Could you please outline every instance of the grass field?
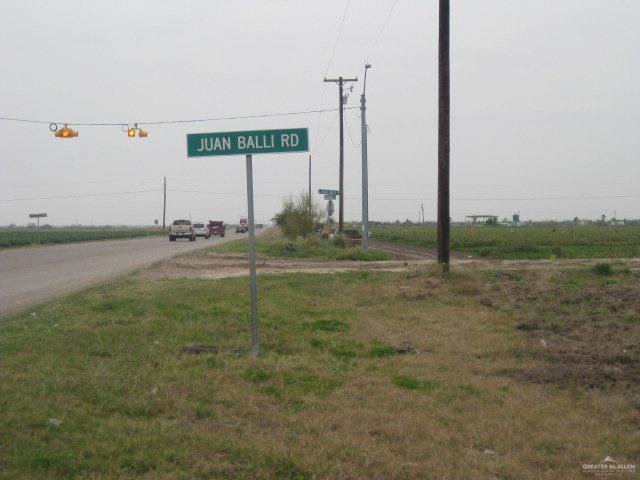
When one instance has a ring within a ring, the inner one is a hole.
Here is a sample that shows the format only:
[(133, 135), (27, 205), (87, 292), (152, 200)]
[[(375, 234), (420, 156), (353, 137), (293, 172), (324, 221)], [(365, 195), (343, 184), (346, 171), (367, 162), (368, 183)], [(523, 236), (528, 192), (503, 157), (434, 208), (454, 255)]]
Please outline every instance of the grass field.
[(640, 456), (638, 404), (634, 407), (633, 389), (638, 385), (640, 274), (621, 265), (593, 270), (514, 272), (487, 271), (452, 275), (446, 283), (431, 273), (369, 273), (272, 275), (259, 277), (262, 353), (257, 359), (244, 353), (188, 354), (182, 348), (191, 343), (248, 347), (249, 339), (247, 278), (172, 281), (129, 278), (57, 300), (0, 322), (0, 479), (135, 478), (160, 479), (258, 478), (291, 479), (335, 478), (582, 479), (581, 464), (600, 462), (607, 454), (622, 462), (637, 462)]
[(55, 244), (87, 241), (116, 239), (140, 237), (150, 235), (162, 235), (163, 233), (157, 229), (149, 228), (80, 228), (82, 229), (64, 228), (40, 229), (13, 228), (11, 229), (0, 229), (0, 248), (5, 248), (18, 247), (39, 244)]
[[(452, 227), (451, 232), (451, 247), (453, 251), (488, 257), (503, 259), (593, 258), (631, 258), (640, 256), (640, 227), (502, 227), (481, 226), (477, 227)], [(436, 227), (378, 227), (372, 229), (373, 237), (379, 240), (434, 249), (436, 248)]]
[[(306, 240), (300, 239), (293, 241), (284, 239), (278, 230), (274, 229), (256, 236), (256, 252), (269, 257), (280, 258), (309, 258), (333, 260), (377, 261), (391, 259), (385, 252), (373, 249), (364, 250), (359, 246), (339, 244), (330, 240), (313, 237)], [(242, 239), (214, 247), (216, 252), (225, 252), (248, 253), (248, 244), (247, 239)]]

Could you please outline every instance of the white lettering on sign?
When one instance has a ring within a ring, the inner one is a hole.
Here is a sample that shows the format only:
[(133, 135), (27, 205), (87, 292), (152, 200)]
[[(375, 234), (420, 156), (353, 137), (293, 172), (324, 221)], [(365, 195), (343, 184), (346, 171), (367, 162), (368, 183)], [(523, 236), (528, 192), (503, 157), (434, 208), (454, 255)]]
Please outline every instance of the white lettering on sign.
[(289, 147), (289, 135), (287, 134), (281, 134), (281, 143), (282, 147)]
[(256, 135), (247, 137), (243, 136), (238, 136), (237, 139), (238, 145), (238, 149), (263, 149), (274, 148), (274, 135)]
[(206, 151), (210, 151), (227, 150), (231, 148), (231, 141), (229, 137), (217, 137), (215, 138), (202, 138), (200, 146), (197, 150), (199, 152)]

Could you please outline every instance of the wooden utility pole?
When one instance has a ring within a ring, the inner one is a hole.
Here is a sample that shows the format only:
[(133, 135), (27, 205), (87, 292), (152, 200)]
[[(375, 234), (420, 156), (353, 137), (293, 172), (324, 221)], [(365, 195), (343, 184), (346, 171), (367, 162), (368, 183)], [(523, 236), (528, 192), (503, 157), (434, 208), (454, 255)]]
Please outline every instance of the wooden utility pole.
[(450, 0), (439, 0), (439, 100), (438, 123), (438, 224), (437, 231), (438, 247), (437, 258), (444, 272), (448, 272), (449, 266), (450, 220), (450, 51)]
[(349, 82), (356, 82), (358, 78), (348, 79), (341, 77), (337, 79), (329, 79), (325, 78), (323, 82), (333, 82), (338, 84), (339, 88), (339, 113), (340, 127), (339, 142), (340, 154), (339, 177), (339, 232), (343, 232), (344, 222), (344, 153), (344, 130), (343, 119), (344, 101), (343, 84)]

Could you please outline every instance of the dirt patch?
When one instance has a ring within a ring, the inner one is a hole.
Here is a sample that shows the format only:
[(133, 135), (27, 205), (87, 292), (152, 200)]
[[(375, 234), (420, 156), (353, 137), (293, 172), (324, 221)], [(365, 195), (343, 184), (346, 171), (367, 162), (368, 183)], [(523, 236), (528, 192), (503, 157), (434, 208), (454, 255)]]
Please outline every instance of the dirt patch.
[[(139, 274), (143, 276), (155, 278), (170, 277), (213, 278), (224, 278), (248, 275), (248, 255), (241, 253), (232, 253), (198, 250), (173, 257), (157, 263)], [(335, 261), (308, 259), (279, 259), (257, 256), (257, 273), (291, 273), (296, 272), (319, 273), (330, 273), (359, 270), (374, 270), (397, 271), (428, 266), (433, 264), (434, 260), (406, 260), (361, 262), (357, 261)]]
[(518, 321), (517, 328), (528, 335), (536, 355), (546, 360), (545, 367), (514, 372), (521, 379), (538, 383), (553, 383), (563, 386), (577, 384), (592, 388), (615, 388), (623, 391), (636, 407), (640, 408), (640, 276), (637, 272), (622, 273), (608, 281), (593, 276), (586, 268), (580, 271), (548, 269), (526, 272), (516, 275), (496, 275), (496, 281), (487, 285), (479, 295), (481, 304), (503, 310), (515, 315)]

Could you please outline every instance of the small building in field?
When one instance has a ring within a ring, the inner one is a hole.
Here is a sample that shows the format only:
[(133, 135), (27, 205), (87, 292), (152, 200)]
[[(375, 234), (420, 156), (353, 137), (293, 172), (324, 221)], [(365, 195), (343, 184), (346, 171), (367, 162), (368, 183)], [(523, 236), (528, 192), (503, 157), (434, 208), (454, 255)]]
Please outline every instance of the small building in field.
[(465, 215), (465, 223), (468, 225), (475, 225), (479, 224), (496, 225), (498, 221), (498, 216), (494, 215), (480, 214), (475, 214), (473, 215)]

